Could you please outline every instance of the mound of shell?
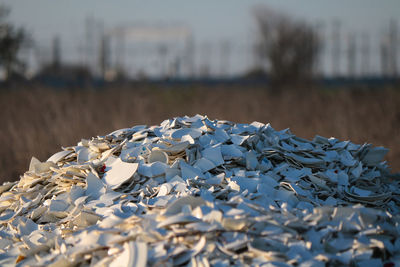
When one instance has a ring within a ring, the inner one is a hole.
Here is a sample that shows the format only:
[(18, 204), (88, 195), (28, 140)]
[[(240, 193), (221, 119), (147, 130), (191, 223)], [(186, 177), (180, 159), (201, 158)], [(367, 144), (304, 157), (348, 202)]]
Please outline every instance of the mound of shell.
[(220, 120), (211, 120), (204, 116), (197, 115), (166, 120), (157, 126), (139, 126), (118, 130), (107, 135), (80, 141), (76, 146), (64, 148), (44, 162), (32, 158), (29, 169), (17, 182), (0, 185), (0, 266), (226, 266), (237, 265), (294, 266), (400, 266), (400, 196), (399, 178), (391, 173), (383, 160), (388, 149), (367, 144), (358, 145), (351, 142), (317, 136), (311, 141), (294, 136), (289, 130), (276, 131), (270, 125), (257, 122), (243, 124)]

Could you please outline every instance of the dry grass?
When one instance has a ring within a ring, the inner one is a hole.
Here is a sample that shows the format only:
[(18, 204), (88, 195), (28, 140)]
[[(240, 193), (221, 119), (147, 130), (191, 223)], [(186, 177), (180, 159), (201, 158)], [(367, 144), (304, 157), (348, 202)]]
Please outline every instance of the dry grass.
[(0, 137), (2, 148), (0, 152), (0, 181), (15, 180), (27, 169), (32, 155), (44, 161), (63, 146), (75, 145), (80, 139), (98, 135), (103, 135), (114, 130), (140, 124), (159, 124), (162, 120), (176, 116), (200, 114), (207, 114), (210, 118), (224, 119), (248, 123), (253, 121), (270, 122), (275, 129), (291, 128), (292, 132), (299, 136), (310, 138), (317, 134), (324, 136), (334, 136), (341, 139), (349, 139), (357, 143), (367, 142), (379, 146), (389, 147), (391, 151), (386, 158), (394, 171), (400, 171), (400, 91), (392, 90), (358, 91), (342, 90), (338, 91), (286, 92), (279, 94), (273, 94), (261, 89), (199, 87), (192, 88), (133, 88), (118, 89), (112, 88), (99, 91), (55, 91), (47, 89), (4, 90), (0, 92), (1, 119)]

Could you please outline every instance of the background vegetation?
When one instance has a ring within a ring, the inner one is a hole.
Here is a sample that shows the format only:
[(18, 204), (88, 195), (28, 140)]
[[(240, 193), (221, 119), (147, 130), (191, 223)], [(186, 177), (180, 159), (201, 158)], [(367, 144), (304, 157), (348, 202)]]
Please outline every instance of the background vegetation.
[(384, 146), (390, 149), (387, 160), (394, 171), (400, 171), (400, 91), (389, 88), (382, 90), (357, 90), (329, 89), (289, 90), (276, 93), (260, 88), (249, 89), (236, 86), (227, 88), (222, 86), (194, 86), (168, 87), (147, 85), (145, 86), (129, 86), (96, 90), (59, 90), (40, 88), (0, 90), (0, 122), (0, 138), (2, 147), (0, 151), (0, 181), (15, 180), (28, 168), (30, 159), (33, 155), (43, 161), (63, 147), (75, 145), (82, 138), (106, 134), (114, 130), (140, 124), (155, 125), (166, 119), (182, 115), (206, 114), (212, 119), (225, 119), (237, 122), (249, 123), (253, 121), (268, 122), (277, 130), (290, 128), (295, 135), (311, 139), (316, 134), (328, 137), (332, 136), (357, 143), (372, 143), (377, 146)]

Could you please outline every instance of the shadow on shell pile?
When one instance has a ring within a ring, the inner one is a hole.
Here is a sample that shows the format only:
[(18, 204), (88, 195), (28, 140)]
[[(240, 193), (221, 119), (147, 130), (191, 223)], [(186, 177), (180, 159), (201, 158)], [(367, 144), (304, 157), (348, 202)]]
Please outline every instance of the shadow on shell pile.
[(389, 172), (386, 163), (382, 161), (388, 149), (317, 136), (311, 141), (297, 137), (288, 130), (278, 131), (263, 123), (240, 124), (222, 120), (210, 120), (203, 115), (166, 120), (158, 126), (137, 126), (79, 142), (77, 146), (65, 148), (42, 163), (33, 157), (29, 169), (18, 182), (3, 184), (0, 188), (0, 266), (162, 266), (179, 265), (202, 266), (258, 265), (268, 263), (272, 266), (324, 266), (327, 262), (331, 265), (375, 266), (400, 264), (399, 213), (399, 180)]

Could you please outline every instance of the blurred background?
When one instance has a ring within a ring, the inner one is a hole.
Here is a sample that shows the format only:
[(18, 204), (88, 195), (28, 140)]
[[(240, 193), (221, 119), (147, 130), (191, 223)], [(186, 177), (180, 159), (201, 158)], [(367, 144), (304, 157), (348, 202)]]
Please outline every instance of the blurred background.
[(21, 0), (3, 0), (0, 4), (0, 138), (2, 146), (0, 153), (0, 181), (16, 180), (28, 167), (32, 155), (43, 161), (62, 148), (74, 145), (83, 138), (106, 134), (114, 130), (140, 124), (153, 125), (175, 116), (203, 114), (213, 119), (225, 119), (237, 122), (249, 123), (253, 121), (270, 122), (275, 129), (290, 128), (294, 134), (307, 138), (320, 135), (388, 147), (390, 151), (386, 159), (394, 172), (400, 171), (400, 11), (400, 2), (396, 0), (380, 2), (371, 0), (329, 1), (311, 0), (301, 4), (295, 0), (280, 1), (276, 0), (260, 1), (254, 0), (188, 1), (184, 0), (120, 1), (92, 0), (83, 1)]

